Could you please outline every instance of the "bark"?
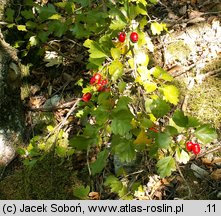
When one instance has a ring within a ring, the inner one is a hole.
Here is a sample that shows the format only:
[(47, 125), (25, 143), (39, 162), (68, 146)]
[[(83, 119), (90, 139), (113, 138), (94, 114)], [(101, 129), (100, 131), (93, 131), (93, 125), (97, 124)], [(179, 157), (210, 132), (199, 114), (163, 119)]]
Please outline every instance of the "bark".
[[(20, 99), (20, 87), (17, 81), (20, 77), (20, 73), (18, 65), (19, 63), (17, 58), (16, 51), (8, 44), (4, 40), (2, 34), (0, 36), (0, 165), (6, 165), (14, 158), (15, 154), (16, 145), (21, 142), (21, 138), (23, 134), (24, 128), (24, 118), (21, 100)], [(9, 4), (9, 0), (0, 0), (0, 20), (3, 20), (5, 7)]]

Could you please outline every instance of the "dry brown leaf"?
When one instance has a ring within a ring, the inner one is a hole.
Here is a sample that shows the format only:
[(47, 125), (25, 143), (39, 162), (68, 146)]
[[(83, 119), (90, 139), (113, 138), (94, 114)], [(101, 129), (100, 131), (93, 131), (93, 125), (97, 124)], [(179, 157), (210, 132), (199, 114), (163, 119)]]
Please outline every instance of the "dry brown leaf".
[(213, 171), (210, 176), (212, 176), (210, 177), (214, 180), (218, 180), (216, 181), (221, 180), (221, 169), (216, 169), (218, 170)]
[(100, 200), (100, 194), (97, 192), (90, 192), (89, 194), (89, 198), (92, 200)]
[(221, 163), (221, 158), (217, 158), (213, 160), (212, 163), (213, 164)]
[(210, 159), (206, 158), (202, 158), (202, 163), (208, 166), (208, 165), (212, 165), (212, 161)]

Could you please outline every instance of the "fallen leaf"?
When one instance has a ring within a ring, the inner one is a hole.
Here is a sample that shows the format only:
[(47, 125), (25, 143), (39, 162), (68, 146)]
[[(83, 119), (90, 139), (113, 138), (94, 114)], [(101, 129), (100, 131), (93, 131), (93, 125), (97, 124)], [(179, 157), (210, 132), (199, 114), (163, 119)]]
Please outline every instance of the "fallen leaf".
[(216, 169), (218, 170), (213, 171), (210, 176), (213, 180), (218, 180), (216, 181), (221, 180), (221, 169)]
[(89, 198), (92, 200), (100, 200), (100, 194), (97, 192), (90, 192), (89, 194)]

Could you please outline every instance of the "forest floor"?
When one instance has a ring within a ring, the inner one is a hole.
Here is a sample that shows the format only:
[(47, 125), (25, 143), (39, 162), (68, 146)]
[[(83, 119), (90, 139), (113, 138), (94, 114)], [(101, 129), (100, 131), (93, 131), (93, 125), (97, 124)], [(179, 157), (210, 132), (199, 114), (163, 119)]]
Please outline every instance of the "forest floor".
[[(53, 153), (49, 153), (36, 163), (32, 169), (25, 168), (21, 159), (17, 157), (6, 167), (0, 171), (0, 199), (77, 199), (73, 192), (79, 185), (90, 185), (92, 192), (88, 194), (88, 199), (118, 199), (118, 197), (103, 186), (103, 176), (107, 173), (114, 172), (113, 159), (110, 160), (102, 175), (89, 177), (87, 169), (87, 153), (78, 153), (67, 159), (55, 157)], [(59, 52), (65, 56), (69, 56), (69, 60), (59, 67), (46, 67), (44, 61), (34, 67), (32, 71), (27, 72), (29, 77), (23, 80), (22, 93), (22, 99), (26, 108), (26, 123), (27, 127), (26, 138), (27, 143), (33, 135), (42, 133), (46, 126), (52, 124), (58, 124), (63, 120), (70, 109), (68, 104), (73, 102), (73, 98), (80, 98), (82, 93), (75, 84), (81, 78), (89, 83), (89, 77), (82, 62), (86, 61), (85, 51), (82, 45), (74, 43), (70, 40), (62, 40)], [(207, 145), (197, 157), (193, 156), (187, 164), (178, 167), (178, 171), (168, 178), (161, 178), (155, 174), (154, 161), (149, 160), (132, 168), (124, 180), (138, 180), (145, 185), (142, 192), (134, 194), (134, 199), (162, 199), (166, 200), (181, 199), (193, 199), (197, 200), (214, 199), (221, 199), (221, 144), (219, 138), (217, 142)], [(220, 89), (221, 81), (221, 46), (218, 42), (209, 47), (204, 38), (205, 46), (202, 50), (191, 51), (198, 63), (203, 63), (203, 53), (208, 57), (207, 62), (203, 67), (191, 67), (191, 61), (187, 58), (177, 60), (167, 54), (172, 50), (164, 49), (159, 44), (162, 39), (165, 43), (165, 37), (155, 39), (155, 45), (159, 47), (159, 52), (163, 60), (157, 63), (169, 71), (176, 79), (177, 85), (181, 88), (182, 108), (188, 113), (195, 115), (206, 123), (212, 123), (221, 135), (221, 93)], [(188, 27), (194, 28), (197, 22), (204, 22), (221, 21), (221, 3), (214, 1), (186, 1), (162, 1), (160, 7), (153, 8), (153, 13), (160, 16), (161, 20), (167, 23), (169, 29), (178, 34), (173, 37), (178, 38), (182, 32), (187, 32)], [(73, 134), (80, 126), (71, 115), (67, 126)], [(50, 109), (51, 105), (59, 106), (64, 105), (62, 109)], [(90, 157), (96, 154), (95, 148)], [(206, 48), (211, 50), (206, 54)], [(199, 30), (197, 34), (202, 34)], [(78, 58), (76, 63), (76, 55)]]

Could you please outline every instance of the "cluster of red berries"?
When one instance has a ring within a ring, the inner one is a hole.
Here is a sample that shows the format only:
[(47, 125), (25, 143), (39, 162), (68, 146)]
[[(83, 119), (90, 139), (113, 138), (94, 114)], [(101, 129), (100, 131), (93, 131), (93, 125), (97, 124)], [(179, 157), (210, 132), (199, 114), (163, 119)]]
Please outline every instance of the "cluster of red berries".
[[(137, 32), (132, 32), (130, 35), (130, 40), (134, 43), (136, 43), (138, 40), (138, 36)], [(118, 40), (123, 43), (125, 41), (126, 37), (126, 33), (125, 32), (121, 32), (120, 34), (119, 32)]]
[(196, 155), (199, 154), (201, 149), (200, 150), (200, 145), (198, 143), (194, 143), (190, 141), (186, 143), (186, 147), (187, 151), (192, 152)]
[[(111, 88), (107, 87), (108, 81), (107, 79), (102, 79), (102, 78), (101, 74), (97, 73), (93, 75), (90, 80), (90, 84), (96, 86), (96, 90), (99, 92), (105, 92), (111, 90), (109, 89)], [(91, 99), (92, 95), (90, 92), (85, 93), (82, 97), (82, 100), (86, 102), (87, 102)]]

